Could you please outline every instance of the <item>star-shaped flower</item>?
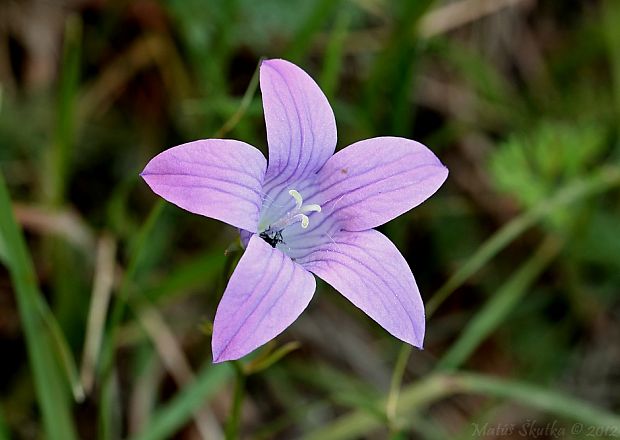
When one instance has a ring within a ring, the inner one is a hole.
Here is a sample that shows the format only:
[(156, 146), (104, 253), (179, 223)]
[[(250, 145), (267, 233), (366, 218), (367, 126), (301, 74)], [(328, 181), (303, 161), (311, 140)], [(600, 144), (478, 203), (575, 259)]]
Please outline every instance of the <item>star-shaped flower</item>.
[(262, 62), (260, 69), (260, 81), (267, 132), (269, 163), (257, 148), (236, 140), (210, 139), (194, 141), (168, 149), (151, 159), (141, 175), (156, 194), (188, 211), (223, 221), (240, 229), (246, 249), (228, 283), (215, 316), (212, 344), (214, 362), (238, 359), (275, 337), (295, 321), (311, 300), (316, 286), (313, 274), (323, 279), (398, 339), (422, 348), (425, 329), (424, 306), (411, 271), (402, 255), (387, 237), (373, 229), (410, 210), (431, 196), (445, 181), (449, 172), (430, 150), (419, 142), (397, 137), (378, 137), (357, 142), (334, 154), (337, 139), (334, 115), (326, 97), (310, 76), (291, 62), (275, 59)]

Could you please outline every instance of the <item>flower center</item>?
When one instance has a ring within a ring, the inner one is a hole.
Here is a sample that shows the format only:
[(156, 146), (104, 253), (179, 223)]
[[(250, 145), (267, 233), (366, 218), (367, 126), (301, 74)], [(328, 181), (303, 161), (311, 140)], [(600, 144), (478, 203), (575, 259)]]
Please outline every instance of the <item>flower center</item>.
[(272, 223), (266, 228), (259, 232), (262, 238), (274, 247), (277, 243), (282, 242), (282, 230), (295, 223), (300, 222), (303, 229), (307, 228), (309, 224), (309, 218), (307, 214), (314, 212), (321, 212), (321, 207), (317, 204), (308, 204), (304, 205), (302, 195), (297, 191), (292, 189), (287, 192), (295, 199), (295, 207), (289, 211), (281, 218)]

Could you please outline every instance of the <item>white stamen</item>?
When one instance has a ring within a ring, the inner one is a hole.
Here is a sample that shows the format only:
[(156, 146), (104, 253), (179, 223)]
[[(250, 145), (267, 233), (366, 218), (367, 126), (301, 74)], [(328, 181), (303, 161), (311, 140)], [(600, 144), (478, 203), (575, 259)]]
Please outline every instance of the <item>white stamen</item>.
[(305, 214), (300, 214), (301, 218), (301, 226), (304, 230), (305, 229), (307, 228), (309, 224), (309, 220), (308, 216), (304, 215)]
[(289, 189), (289, 194), (294, 198), (296, 202), (296, 206), (295, 209), (299, 211), (302, 206), (303, 202), (303, 199), (299, 192), (293, 189), (291, 189), (290, 191)]
[(301, 221), (301, 228), (306, 229), (309, 225), (309, 218), (306, 214), (313, 212), (321, 212), (321, 206), (317, 204), (313, 204), (303, 205), (303, 198), (299, 192), (293, 189), (292, 189), (287, 192), (295, 199), (295, 207), (282, 218), (271, 224), (267, 229), (268, 230), (280, 231), (297, 221)]
[(321, 206), (317, 204), (309, 204), (311, 205), (307, 205), (300, 207), (302, 212), (306, 213), (309, 212), (321, 212)]

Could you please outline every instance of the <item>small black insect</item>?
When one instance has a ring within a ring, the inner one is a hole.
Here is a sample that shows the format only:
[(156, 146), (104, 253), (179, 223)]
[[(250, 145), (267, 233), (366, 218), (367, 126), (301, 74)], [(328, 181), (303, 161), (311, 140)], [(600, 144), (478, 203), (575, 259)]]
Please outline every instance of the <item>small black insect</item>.
[(275, 248), (278, 243), (283, 243), (282, 231), (277, 231), (275, 232), (267, 230), (259, 234), (260, 239), (261, 238), (269, 244), (274, 248)]

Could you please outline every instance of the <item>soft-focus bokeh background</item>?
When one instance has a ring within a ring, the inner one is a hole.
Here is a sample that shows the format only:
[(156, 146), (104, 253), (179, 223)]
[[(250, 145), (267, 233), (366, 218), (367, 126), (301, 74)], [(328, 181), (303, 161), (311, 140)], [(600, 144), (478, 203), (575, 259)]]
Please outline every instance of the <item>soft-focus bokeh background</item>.
[[(0, 202), (0, 439), (217, 439), (237, 429), (245, 439), (431, 438), (607, 438), (620, 435), (620, 54), (620, 1), (420, 0), (2, 0), (0, 8)], [(426, 350), (411, 352), (322, 282), (307, 312), (272, 344), (237, 365), (211, 365), (209, 328), (236, 254), (224, 252), (237, 237), (234, 229), (160, 202), (137, 175), (153, 155), (180, 142), (215, 136), (241, 139), (266, 151), (265, 131), (255, 73), (260, 57), (282, 57), (298, 63), (317, 80), (334, 106), (339, 132), (339, 149), (359, 139), (380, 135), (406, 136), (427, 144), (450, 168), (450, 178), (437, 194), (421, 206), (380, 228), (406, 256), (428, 307)], [(245, 378), (241, 415), (237, 422), (230, 416), (239, 376)]]

